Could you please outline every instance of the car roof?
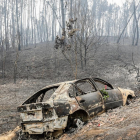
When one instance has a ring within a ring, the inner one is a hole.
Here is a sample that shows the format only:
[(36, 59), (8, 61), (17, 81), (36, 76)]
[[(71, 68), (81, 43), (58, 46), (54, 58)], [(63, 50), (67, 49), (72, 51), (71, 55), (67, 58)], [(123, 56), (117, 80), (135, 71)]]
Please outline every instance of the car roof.
[(44, 87), (38, 91), (25, 101), (23, 104), (25, 104), (30, 100), (31, 100), (42, 92), (44, 92), (48, 89), (54, 87), (55, 87), (66, 84), (73, 84), (77, 82), (78, 81), (84, 80), (87, 79), (92, 79), (96, 81), (97, 80), (99, 80), (104, 81), (104, 80), (97, 78), (82, 78), (84, 79), (79, 79), (70, 81), (66, 81), (54, 84), (46, 86), (47, 87)]
[(46, 86), (47, 87), (44, 87), (37, 92), (47, 89), (48, 88), (50, 88), (56, 86), (60, 86), (62, 84), (66, 84), (64, 83), (69, 84), (74, 83), (79, 80), (73, 80), (71, 81), (67, 81), (54, 84)]
[(27, 103), (31, 100), (37, 96), (41, 93), (45, 91), (50, 88), (59, 86), (63, 84), (71, 84), (76, 82), (78, 80), (74, 80), (72, 81), (67, 81), (54, 84), (50, 85), (47, 86), (43, 88), (36, 92), (34, 93), (36, 94), (34, 94), (27, 99), (22, 105)]

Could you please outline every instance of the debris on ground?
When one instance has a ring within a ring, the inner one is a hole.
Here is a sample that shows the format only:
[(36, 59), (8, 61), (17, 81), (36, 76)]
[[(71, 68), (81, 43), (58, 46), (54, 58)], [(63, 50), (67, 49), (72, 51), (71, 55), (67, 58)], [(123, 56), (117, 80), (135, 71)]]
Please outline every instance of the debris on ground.
[(78, 128), (79, 131), (83, 126), (84, 124), (85, 123), (80, 120), (81, 119), (76, 119), (76, 124)]
[(128, 140), (136, 139), (140, 139), (140, 125), (139, 127), (140, 121), (140, 117), (139, 119), (140, 113), (140, 99), (136, 99), (134, 102), (129, 105), (122, 107), (117, 108), (109, 111), (100, 115), (101, 116), (96, 116), (96, 117), (92, 119), (85, 125), (80, 130), (76, 129), (73, 133), (68, 133), (61, 136), (60, 140), (65, 140), (63, 139), (72, 140), (103, 140), (101, 139), (107, 140), (111, 139), (115, 140), (130, 139)]

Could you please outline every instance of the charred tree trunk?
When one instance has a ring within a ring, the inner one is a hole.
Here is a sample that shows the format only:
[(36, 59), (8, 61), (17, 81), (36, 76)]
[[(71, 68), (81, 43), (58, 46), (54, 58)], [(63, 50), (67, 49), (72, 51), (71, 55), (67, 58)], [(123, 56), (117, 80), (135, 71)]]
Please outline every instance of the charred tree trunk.
[(62, 20), (62, 27), (64, 31), (65, 29), (65, 21), (64, 8), (64, 0), (61, 0), (61, 8)]

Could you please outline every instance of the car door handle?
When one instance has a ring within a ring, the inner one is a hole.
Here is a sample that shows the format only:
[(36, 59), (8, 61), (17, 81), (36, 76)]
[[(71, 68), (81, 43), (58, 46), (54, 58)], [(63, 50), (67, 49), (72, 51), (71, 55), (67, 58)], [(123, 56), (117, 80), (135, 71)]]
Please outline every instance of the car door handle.
[(80, 100), (80, 103), (84, 103), (86, 101), (84, 100)]

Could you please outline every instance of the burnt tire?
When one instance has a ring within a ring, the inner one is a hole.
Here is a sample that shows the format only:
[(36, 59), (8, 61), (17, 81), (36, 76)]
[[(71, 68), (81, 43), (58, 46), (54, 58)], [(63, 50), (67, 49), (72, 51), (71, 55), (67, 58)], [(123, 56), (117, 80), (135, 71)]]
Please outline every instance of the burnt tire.
[(88, 115), (83, 111), (80, 110), (76, 112), (70, 115), (69, 114), (67, 126), (65, 130), (66, 130), (66, 131), (71, 129), (72, 128), (78, 128), (78, 127), (83, 125), (87, 123), (88, 121)]

